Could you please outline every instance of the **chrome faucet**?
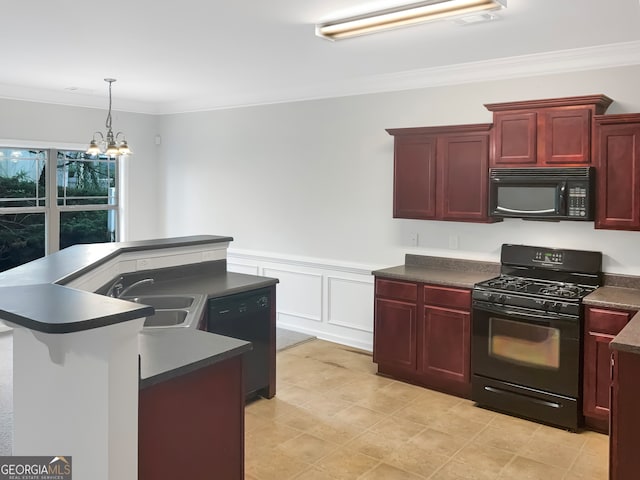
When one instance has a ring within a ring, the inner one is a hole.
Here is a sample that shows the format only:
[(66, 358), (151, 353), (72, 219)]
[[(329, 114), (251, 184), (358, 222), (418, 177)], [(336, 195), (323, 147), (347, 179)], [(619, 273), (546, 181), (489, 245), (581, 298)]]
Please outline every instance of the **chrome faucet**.
[(119, 298), (123, 296), (127, 293), (133, 288), (143, 284), (154, 284), (154, 278), (148, 278), (137, 281), (126, 287), (123, 286), (123, 282), (124, 278), (120, 275), (113, 283), (108, 290), (106, 294), (108, 296), (116, 298)]

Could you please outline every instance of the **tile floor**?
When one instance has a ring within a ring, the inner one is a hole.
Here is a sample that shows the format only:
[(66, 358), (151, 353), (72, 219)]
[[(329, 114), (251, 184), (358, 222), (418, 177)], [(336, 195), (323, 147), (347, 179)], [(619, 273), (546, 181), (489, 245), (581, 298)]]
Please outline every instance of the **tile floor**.
[(608, 478), (608, 437), (589, 431), (576, 434), (481, 409), (469, 401), (377, 376), (370, 354), (348, 347), (319, 340), (314, 340), (277, 353), (277, 396), (270, 400), (260, 399), (246, 406), (246, 443), (245, 480), (420, 480), (489, 479), (512, 480), (604, 480)]

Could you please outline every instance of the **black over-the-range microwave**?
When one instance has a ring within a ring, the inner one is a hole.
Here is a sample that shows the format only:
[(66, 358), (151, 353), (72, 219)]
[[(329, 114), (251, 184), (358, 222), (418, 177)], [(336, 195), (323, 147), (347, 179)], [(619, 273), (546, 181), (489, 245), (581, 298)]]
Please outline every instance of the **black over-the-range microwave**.
[(593, 167), (538, 167), (536, 168), (491, 168), (489, 174), (490, 181), (489, 190), (489, 214), (494, 217), (504, 217), (546, 220), (594, 220), (594, 181), (595, 171)]

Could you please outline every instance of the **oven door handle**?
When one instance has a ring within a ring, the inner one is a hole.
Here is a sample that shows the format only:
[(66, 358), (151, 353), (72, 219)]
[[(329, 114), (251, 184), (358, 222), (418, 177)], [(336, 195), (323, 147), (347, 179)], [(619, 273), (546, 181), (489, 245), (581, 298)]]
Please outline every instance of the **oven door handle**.
[(479, 310), (510, 316), (522, 318), (532, 322), (548, 324), (549, 321), (570, 320), (568, 318), (553, 314), (549, 315), (541, 312), (531, 313), (511, 308), (495, 307), (485, 304), (481, 305), (474, 301), (473, 307)]
[[(489, 386), (484, 386), (484, 390), (494, 394), (516, 397), (517, 398), (522, 398), (522, 395), (502, 389)], [(560, 403), (547, 401), (540, 399), (527, 395), (527, 399), (528, 401), (542, 405), (546, 407), (556, 408), (560, 408)]]

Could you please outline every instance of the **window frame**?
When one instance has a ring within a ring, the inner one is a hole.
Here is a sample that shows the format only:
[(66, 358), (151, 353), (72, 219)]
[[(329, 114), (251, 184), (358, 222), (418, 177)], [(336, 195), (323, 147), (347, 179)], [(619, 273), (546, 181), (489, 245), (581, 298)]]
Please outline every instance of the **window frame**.
[(71, 151), (86, 151), (86, 145), (80, 144), (58, 144), (39, 142), (20, 141), (0, 139), (0, 148), (15, 149), (26, 149), (46, 151), (45, 172), (46, 181), (45, 196), (45, 206), (15, 207), (0, 207), (0, 214), (33, 213), (43, 213), (45, 220), (45, 237), (44, 241), (45, 249), (45, 256), (60, 250), (60, 232), (61, 214), (65, 212), (96, 211), (115, 211), (115, 242), (121, 241), (122, 237), (124, 211), (122, 203), (123, 196), (124, 172), (122, 158), (115, 158), (115, 181), (116, 191), (114, 204), (107, 203), (103, 204), (77, 205), (58, 205), (57, 167), (58, 163), (58, 152)]

